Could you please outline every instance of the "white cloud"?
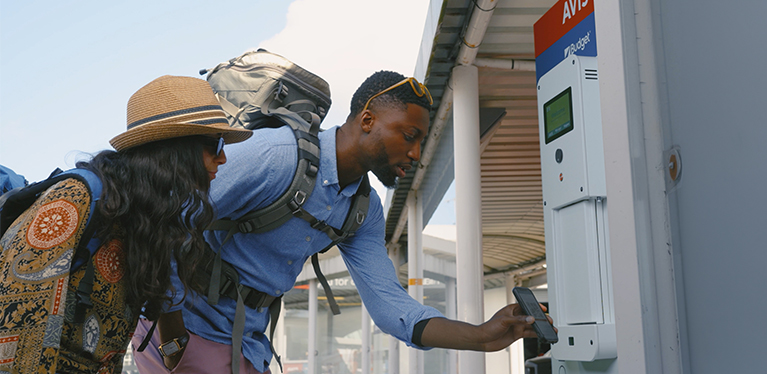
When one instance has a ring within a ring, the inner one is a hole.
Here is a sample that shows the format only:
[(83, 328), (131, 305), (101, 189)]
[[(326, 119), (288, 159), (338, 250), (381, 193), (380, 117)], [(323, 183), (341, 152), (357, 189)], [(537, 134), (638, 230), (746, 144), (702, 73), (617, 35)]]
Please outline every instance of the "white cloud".
[[(393, 70), (410, 77), (414, 71), (424, 26), (429, 0), (395, 0), (379, 1), (357, 0), (297, 0), (291, 4), (288, 11), (286, 28), (272, 38), (262, 42), (259, 47), (281, 55), (325, 79), (330, 84), (333, 103), (328, 115), (323, 124), (325, 128), (342, 124), (348, 114), (351, 96), (364, 79), (378, 70)], [(385, 188), (374, 178), (370, 179), (381, 197), (385, 199)]]

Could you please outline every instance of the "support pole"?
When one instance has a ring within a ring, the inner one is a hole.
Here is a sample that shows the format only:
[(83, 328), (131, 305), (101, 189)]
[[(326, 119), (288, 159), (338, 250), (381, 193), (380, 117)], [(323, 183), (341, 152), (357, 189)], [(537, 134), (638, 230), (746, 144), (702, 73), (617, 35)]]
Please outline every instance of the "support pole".
[[(287, 357), (287, 337), (285, 331), (285, 324), (287, 311), (285, 305), (285, 301), (283, 297), (280, 301), (281, 305), (282, 316), (278, 320), (275, 331), (275, 337), (277, 337), (277, 341), (272, 343), (274, 344), (278, 354), (281, 357)], [(277, 360), (272, 360), (270, 367), (274, 366), (273, 372), (279, 371), (279, 365), (275, 365)], [(270, 321), (271, 324), (273, 321)]]
[(337, 351), (336, 344), (334, 337), (334, 316), (328, 305), (325, 309), (326, 323), (325, 348), (324, 353), (320, 355), (318, 360), (321, 364), (323, 360), (330, 360), (337, 356), (336, 355)]
[[(389, 336), (388, 357), (388, 374), (399, 374), (400, 362), (400, 341), (393, 336)], [(394, 266), (397, 277), (399, 277), (400, 257), (400, 245), (397, 243), (388, 245), (389, 251), (389, 256)]]
[[(458, 319), (476, 325), (484, 322), (483, 293), (483, 272), (482, 251), (480, 149), (479, 128), (478, 72), (476, 66), (460, 66), (453, 67), (454, 97), (454, 141), (456, 200), (456, 259)], [(459, 373), (464, 374), (485, 373), (485, 357), (484, 352), (462, 351), (458, 353), (459, 361)]]
[[(524, 339), (519, 339), (510, 345), (509, 350), (510, 374), (525, 374), (524, 361)], [(513, 273), (510, 273), (505, 275), (505, 283), (507, 304), (518, 303), (513, 295), (512, 289), (517, 286), (522, 286), (517, 275)]]
[(362, 336), (361, 353), (361, 364), (362, 374), (371, 374), (371, 318), (363, 302), (361, 306), (361, 332)]
[(317, 322), (318, 302), (317, 279), (313, 279), (309, 281), (309, 290), (308, 311), (309, 315), (308, 326), (308, 348), (307, 352), (308, 370), (308, 374), (314, 374), (318, 373), (317, 368)]
[[(446, 317), (453, 320), (457, 319), (456, 296), (456, 279), (451, 277), (447, 277), (446, 282)], [(451, 350), (446, 350), (448, 358), (447, 370), (447, 374), (457, 374), (458, 355), (456, 350), (449, 349)]]
[[(408, 210), (408, 292), (414, 299), (423, 305), (423, 253), (422, 242), (423, 220), (423, 206), (420, 191), (411, 191), (407, 200)], [(423, 351), (413, 348), (409, 348), (409, 374), (423, 374), (424, 370)]]

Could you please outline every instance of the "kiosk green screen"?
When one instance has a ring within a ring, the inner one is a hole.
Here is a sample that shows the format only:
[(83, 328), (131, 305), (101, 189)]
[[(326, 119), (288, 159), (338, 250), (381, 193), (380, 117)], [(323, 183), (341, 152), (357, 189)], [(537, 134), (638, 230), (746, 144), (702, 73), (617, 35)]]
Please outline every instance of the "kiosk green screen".
[(568, 88), (547, 102), (544, 106), (545, 143), (547, 144), (565, 134), (573, 129), (573, 117), (571, 87)]

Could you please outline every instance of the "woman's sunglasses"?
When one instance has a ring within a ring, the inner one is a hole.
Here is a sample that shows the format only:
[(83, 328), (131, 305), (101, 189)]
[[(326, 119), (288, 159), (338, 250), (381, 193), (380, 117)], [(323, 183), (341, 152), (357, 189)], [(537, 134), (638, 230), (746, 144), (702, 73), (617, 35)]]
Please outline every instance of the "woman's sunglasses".
[(208, 136), (203, 137), (203, 141), (205, 146), (211, 147), (211, 149), (215, 148), (216, 149), (215, 154), (215, 156), (219, 156), (223, 150), (223, 149), (225, 142), (222, 134), (219, 134), (219, 135), (218, 139), (213, 138)]

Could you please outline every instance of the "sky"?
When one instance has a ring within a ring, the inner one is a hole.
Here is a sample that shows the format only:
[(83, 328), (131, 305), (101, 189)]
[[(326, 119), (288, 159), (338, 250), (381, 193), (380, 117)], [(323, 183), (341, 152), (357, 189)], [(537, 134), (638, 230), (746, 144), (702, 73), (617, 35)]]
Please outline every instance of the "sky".
[[(262, 48), (281, 55), (325, 79), (330, 84), (333, 103), (322, 128), (340, 125), (348, 113), (351, 95), (366, 77), (379, 70), (393, 70), (408, 76), (413, 74), (425, 23), (429, 0), (401, 0), (189, 1), (165, 1), (83, 1), (75, 2), (39, 1), (0, 1), (0, 163), (33, 181), (44, 179), (57, 167), (65, 169), (103, 149), (111, 149), (108, 140), (126, 129), (126, 104), (131, 94), (152, 80), (165, 74), (200, 77), (198, 71), (237, 56), (248, 50)], [(376, 181), (374, 186), (385, 199), (385, 188)]]

